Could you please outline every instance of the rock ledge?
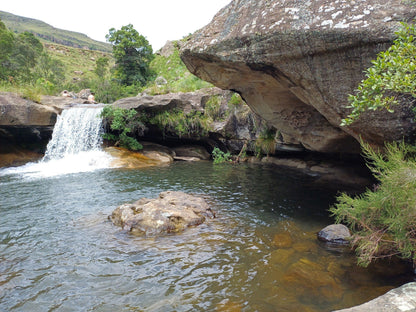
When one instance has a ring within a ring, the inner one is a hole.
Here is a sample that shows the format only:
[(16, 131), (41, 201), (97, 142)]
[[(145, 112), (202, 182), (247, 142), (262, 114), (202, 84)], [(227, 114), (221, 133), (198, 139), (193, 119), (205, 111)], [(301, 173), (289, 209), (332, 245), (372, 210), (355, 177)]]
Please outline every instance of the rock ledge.
[(362, 312), (366, 311), (389, 312), (405, 312), (416, 311), (416, 283), (412, 282), (404, 285), (398, 288), (394, 289), (379, 297), (361, 305), (354, 307), (341, 310), (338, 310), (338, 312)]

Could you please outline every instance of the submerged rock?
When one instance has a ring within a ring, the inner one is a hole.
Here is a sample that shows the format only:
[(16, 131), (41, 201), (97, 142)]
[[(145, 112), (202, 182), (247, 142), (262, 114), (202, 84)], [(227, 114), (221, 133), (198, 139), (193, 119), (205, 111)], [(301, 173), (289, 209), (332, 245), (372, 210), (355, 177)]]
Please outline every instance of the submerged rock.
[(284, 275), (283, 279), (288, 285), (297, 289), (298, 291), (297, 295), (299, 299), (312, 296), (317, 298), (317, 301), (322, 303), (327, 302), (332, 302), (340, 300), (342, 298), (343, 290), (339, 282), (332, 274), (328, 273), (322, 265), (316, 262), (314, 262), (306, 258), (302, 258), (288, 267)]
[(168, 191), (160, 193), (159, 197), (155, 199), (142, 198), (132, 204), (124, 204), (115, 209), (109, 219), (116, 225), (120, 226), (125, 230), (137, 235), (156, 235), (165, 233), (180, 232), (191, 226), (201, 225), (208, 218), (214, 218), (215, 214), (211, 209), (208, 203), (202, 197), (191, 195), (181, 192)]
[(349, 244), (349, 239), (350, 241), (351, 235), (349, 230), (345, 225), (339, 224), (333, 224), (328, 226), (321, 230), (318, 234), (318, 238), (319, 240), (331, 243), (338, 244)]

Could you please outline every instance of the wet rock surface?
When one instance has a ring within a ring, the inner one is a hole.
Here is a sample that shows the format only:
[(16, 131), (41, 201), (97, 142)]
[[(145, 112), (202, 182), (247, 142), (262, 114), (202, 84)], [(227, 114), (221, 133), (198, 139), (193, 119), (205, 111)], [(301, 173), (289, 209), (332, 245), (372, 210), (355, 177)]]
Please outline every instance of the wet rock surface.
[(345, 225), (339, 224), (333, 224), (328, 226), (321, 230), (318, 234), (318, 239), (325, 242), (336, 244), (346, 245), (350, 243), (349, 242), (351, 238), (351, 234), (349, 230)]
[(215, 214), (204, 198), (197, 196), (191, 195), (181, 192), (168, 191), (160, 193), (158, 198), (152, 199), (142, 198), (132, 204), (124, 204), (115, 209), (109, 219), (116, 225), (133, 234), (151, 236), (184, 231), (188, 227), (200, 225), (208, 219), (214, 218)]

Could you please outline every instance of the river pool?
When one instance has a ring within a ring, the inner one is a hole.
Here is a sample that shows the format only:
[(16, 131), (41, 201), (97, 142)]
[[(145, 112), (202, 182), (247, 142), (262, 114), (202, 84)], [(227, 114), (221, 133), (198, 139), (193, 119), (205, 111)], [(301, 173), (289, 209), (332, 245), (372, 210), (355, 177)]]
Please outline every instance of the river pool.
[[(147, 168), (138, 170), (99, 168), (93, 171), (44, 176), (14, 172), (0, 174), (0, 311), (329, 311), (362, 303), (410, 280), (409, 269), (399, 264), (385, 263), (364, 270), (357, 267), (353, 256), (349, 251), (329, 247), (316, 240), (316, 232), (331, 222), (327, 209), (334, 199), (334, 192), (315, 186), (310, 177), (270, 166), (231, 164), (215, 165), (211, 162), (176, 162), (168, 166)], [(182, 233), (155, 237), (136, 237), (113, 225), (107, 218), (118, 205), (145, 197), (153, 198), (166, 189), (207, 195), (218, 217)]]

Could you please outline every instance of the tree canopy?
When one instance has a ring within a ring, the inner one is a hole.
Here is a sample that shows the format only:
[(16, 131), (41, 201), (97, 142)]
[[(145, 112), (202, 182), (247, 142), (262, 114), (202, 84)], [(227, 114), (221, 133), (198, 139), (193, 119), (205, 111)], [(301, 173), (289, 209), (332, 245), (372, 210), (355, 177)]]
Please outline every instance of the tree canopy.
[(41, 43), (33, 34), (26, 32), (16, 35), (7, 29), (3, 22), (0, 21), (0, 80), (18, 79), (23, 81), (27, 81), (31, 79), (33, 75), (33, 70), (37, 62), (38, 57), (40, 56), (43, 50), (43, 46)]
[(113, 44), (113, 54), (116, 61), (116, 77), (125, 85), (138, 85), (143, 86), (149, 80), (151, 73), (149, 65), (153, 58), (154, 57), (152, 48), (147, 39), (136, 31), (131, 24), (121, 27), (120, 31), (113, 28), (111, 28), (106, 36), (107, 41)]

